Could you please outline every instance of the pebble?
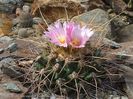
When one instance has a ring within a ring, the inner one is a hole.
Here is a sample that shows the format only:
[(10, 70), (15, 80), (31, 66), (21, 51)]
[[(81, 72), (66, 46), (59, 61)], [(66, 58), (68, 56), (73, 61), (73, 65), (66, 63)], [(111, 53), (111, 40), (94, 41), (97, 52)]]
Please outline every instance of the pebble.
[(6, 88), (5, 89), (11, 92), (17, 93), (21, 93), (23, 91), (14, 83), (6, 83), (2, 85)]
[(17, 44), (15, 43), (11, 43), (6, 49), (11, 53), (16, 51), (18, 48)]
[(112, 48), (116, 48), (116, 49), (121, 47), (121, 45), (120, 44), (115, 42), (115, 41), (110, 40), (106, 38), (103, 39), (103, 44), (106, 46), (110, 46)]
[(33, 23), (36, 24), (40, 23), (44, 23), (42, 18), (38, 17), (34, 17), (33, 19)]
[(29, 13), (30, 13), (31, 9), (31, 7), (27, 5), (24, 5), (22, 9), (24, 12)]
[(18, 34), (19, 38), (26, 38), (33, 34), (34, 34), (35, 30), (31, 28), (21, 28), (18, 30)]
[(19, 27), (21, 28), (25, 28), (32, 27), (33, 23), (33, 19), (31, 14), (23, 11), (21, 11), (19, 18), (18, 16), (19, 22)]
[(2, 48), (0, 48), (0, 53), (1, 55), (4, 51), (4, 49)]
[(29, 35), (27, 32), (28, 29), (26, 28), (20, 28), (18, 31), (18, 36), (21, 38), (27, 38)]

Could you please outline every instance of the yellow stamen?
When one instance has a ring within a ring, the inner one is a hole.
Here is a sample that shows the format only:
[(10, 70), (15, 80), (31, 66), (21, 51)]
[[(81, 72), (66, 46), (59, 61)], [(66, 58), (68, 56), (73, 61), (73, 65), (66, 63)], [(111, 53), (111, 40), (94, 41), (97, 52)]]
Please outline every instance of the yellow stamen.
[(65, 43), (65, 37), (61, 36), (59, 36), (58, 39), (62, 45), (63, 44)]

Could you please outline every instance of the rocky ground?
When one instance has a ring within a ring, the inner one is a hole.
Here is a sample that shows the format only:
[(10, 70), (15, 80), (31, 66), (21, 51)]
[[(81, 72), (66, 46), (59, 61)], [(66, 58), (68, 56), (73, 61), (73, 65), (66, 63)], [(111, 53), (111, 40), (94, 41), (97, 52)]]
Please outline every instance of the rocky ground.
[[(100, 39), (102, 38), (100, 45), (104, 46), (104, 52), (111, 68), (106, 68), (110, 75), (110, 83), (104, 79), (100, 86), (104, 91), (101, 92), (98, 88), (97, 95), (93, 94), (93, 90), (88, 88), (89, 91), (92, 90), (92, 92), (87, 92), (90, 97), (86, 99), (133, 99), (133, 74), (132, 76), (133, 71), (132, 67), (133, 63), (133, 28), (133, 0), (54, 0), (0, 0), (0, 46), (0, 99), (76, 99), (74, 94), (67, 97), (62, 96), (56, 94), (52, 92), (52, 94), (47, 91), (43, 90), (43, 93), (39, 93), (35, 91), (32, 91), (36, 85), (30, 85), (33, 79), (30, 79), (28, 73), (31, 74), (30, 69), (32, 69), (33, 64), (42, 61), (40, 57), (43, 54), (47, 54), (47, 51), (49, 51), (49, 47), (46, 41), (42, 35), (44, 30), (46, 30), (48, 25), (57, 20), (71, 19), (82, 24), (88, 25), (93, 28), (94, 28), (95, 32), (94, 39), (91, 40), (93, 46)], [(113, 76), (113, 73), (117, 70), (117, 76)], [(85, 99), (82, 94), (80, 99)], [(41, 72), (40, 70), (35, 72)], [(43, 59), (43, 64), (45, 61)], [(39, 94), (39, 98), (37, 97)], [(95, 88), (92, 89), (96, 90)]]

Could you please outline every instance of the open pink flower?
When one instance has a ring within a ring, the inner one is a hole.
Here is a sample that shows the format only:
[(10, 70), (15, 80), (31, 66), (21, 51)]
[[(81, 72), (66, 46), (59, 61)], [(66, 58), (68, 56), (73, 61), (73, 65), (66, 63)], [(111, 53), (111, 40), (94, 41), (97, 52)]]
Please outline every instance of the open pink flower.
[(88, 41), (93, 34), (94, 32), (90, 29), (86, 27), (85, 26), (81, 28), (80, 25), (77, 24), (73, 22), (69, 22), (68, 24), (67, 22), (66, 29), (68, 38), (67, 42), (68, 40), (69, 45), (70, 45), (75, 48), (78, 48), (85, 47), (86, 42)]
[(52, 25), (51, 24), (48, 28), (48, 32), (45, 32), (45, 35), (49, 38), (50, 42), (55, 44), (59, 46), (68, 47), (66, 46), (70, 45), (74, 48), (80, 48), (85, 47), (86, 42), (88, 41), (93, 34), (93, 31), (90, 29), (84, 26), (85, 27), (80, 27), (80, 25), (73, 22), (64, 22), (62, 25), (62, 23), (58, 21), (56, 22)]
[(51, 24), (48, 28), (48, 32), (45, 32), (45, 34), (49, 39), (50, 42), (55, 44), (56, 45), (60, 46), (67, 47), (67, 36), (66, 31), (63, 26), (58, 20), (57, 22), (55, 22), (52, 26)]

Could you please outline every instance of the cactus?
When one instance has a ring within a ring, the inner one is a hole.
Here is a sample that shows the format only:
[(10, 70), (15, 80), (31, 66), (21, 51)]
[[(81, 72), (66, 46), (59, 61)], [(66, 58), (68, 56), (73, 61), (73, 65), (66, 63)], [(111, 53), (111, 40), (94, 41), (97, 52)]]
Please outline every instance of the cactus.
[[(103, 68), (99, 62), (100, 59), (95, 58), (98, 57), (102, 57), (100, 49), (92, 48), (90, 45), (85, 47), (85, 45), (87, 41), (91, 36), (93, 33), (92, 31), (86, 28), (85, 27), (81, 29), (78, 25), (76, 25), (76, 29), (79, 28), (79, 30), (84, 34), (79, 34), (78, 37), (75, 31), (75, 35), (77, 36), (76, 40), (74, 36), (69, 36), (67, 37), (72, 38), (68, 40), (71, 42), (66, 42), (66, 40), (65, 36), (67, 36), (65, 33), (57, 35), (53, 35), (52, 32), (48, 32), (51, 34), (47, 34), (48, 38), (49, 36), (51, 41), (52, 42), (49, 42), (51, 52), (50, 50), (49, 53), (38, 57), (37, 58), (34, 62), (31, 70), (35, 70), (30, 72), (32, 75), (32, 84), (33, 88), (32, 91), (34, 91), (38, 90), (38, 94), (41, 90), (44, 90), (45, 88), (49, 90), (49, 88), (52, 92), (61, 94), (62, 96), (63, 94), (65, 95), (69, 93), (70, 92), (74, 91), (77, 93), (77, 97), (79, 97), (80, 87), (85, 94), (86, 92), (84, 86), (84, 84), (95, 87), (95, 83), (94, 78), (98, 75), (102, 74), (105, 72)], [(71, 25), (75, 25), (75, 23), (65, 23), (65, 25), (69, 25), (73, 27), (75, 27)], [(62, 29), (64, 29), (58, 21), (57, 23), (61, 28), (58, 30), (62, 31)], [(68, 26), (69, 30), (69, 32), (71, 31), (71, 27)], [(86, 48), (88, 50), (89, 50), (86, 54), (85, 52)], [(54, 36), (62, 36), (56, 38), (56, 40)], [(84, 33), (89, 32), (90, 34), (85, 35), (87, 34)], [(55, 39), (55, 42), (54, 40), (52, 41), (51, 39)], [(50, 31), (52, 28), (52, 26), (49, 28), (51, 28)], [(80, 31), (74, 30), (78, 32)], [(95, 80), (98, 81), (96, 78)], [(53, 44), (50, 43), (54, 42), (53, 43)], [(82, 38), (79, 37), (81, 36)], [(75, 40), (70, 40), (73, 39)]]
[[(82, 55), (82, 57), (77, 57), (77, 56), (72, 57), (62, 58), (58, 52), (54, 52), (57, 54), (55, 56), (53, 53), (49, 53), (49, 55), (47, 56), (42, 56), (38, 58), (37, 59), (39, 60), (34, 62), (34, 68), (36, 68), (37, 72), (38, 70), (41, 76), (38, 76), (33, 79), (38, 83), (34, 86), (38, 86), (42, 88), (48, 88), (52, 90), (52, 92), (56, 93), (65, 94), (70, 92), (74, 90), (74, 91), (78, 93), (79, 87), (82, 85), (83, 88), (83, 83), (88, 84), (92, 84), (92, 85), (94, 88), (93, 83), (94, 85), (93, 77), (98, 74), (103, 74), (104, 72), (98, 70), (103, 70), (99, 63), (97, 63), (97, 60), (99, 59), (92, 58), (95, 56), (93, 55), (92, 57), (90, 53), (85, 55)], [(100, 53), (98, 50), (94, 50), (93, 53), (95, 53), (95, 55), (100, 55)], [(39, 90), (38, 88), (36, 89), (36, 88), (34, 89)], [(36, 79), (38, 80), (35, 80)]]

